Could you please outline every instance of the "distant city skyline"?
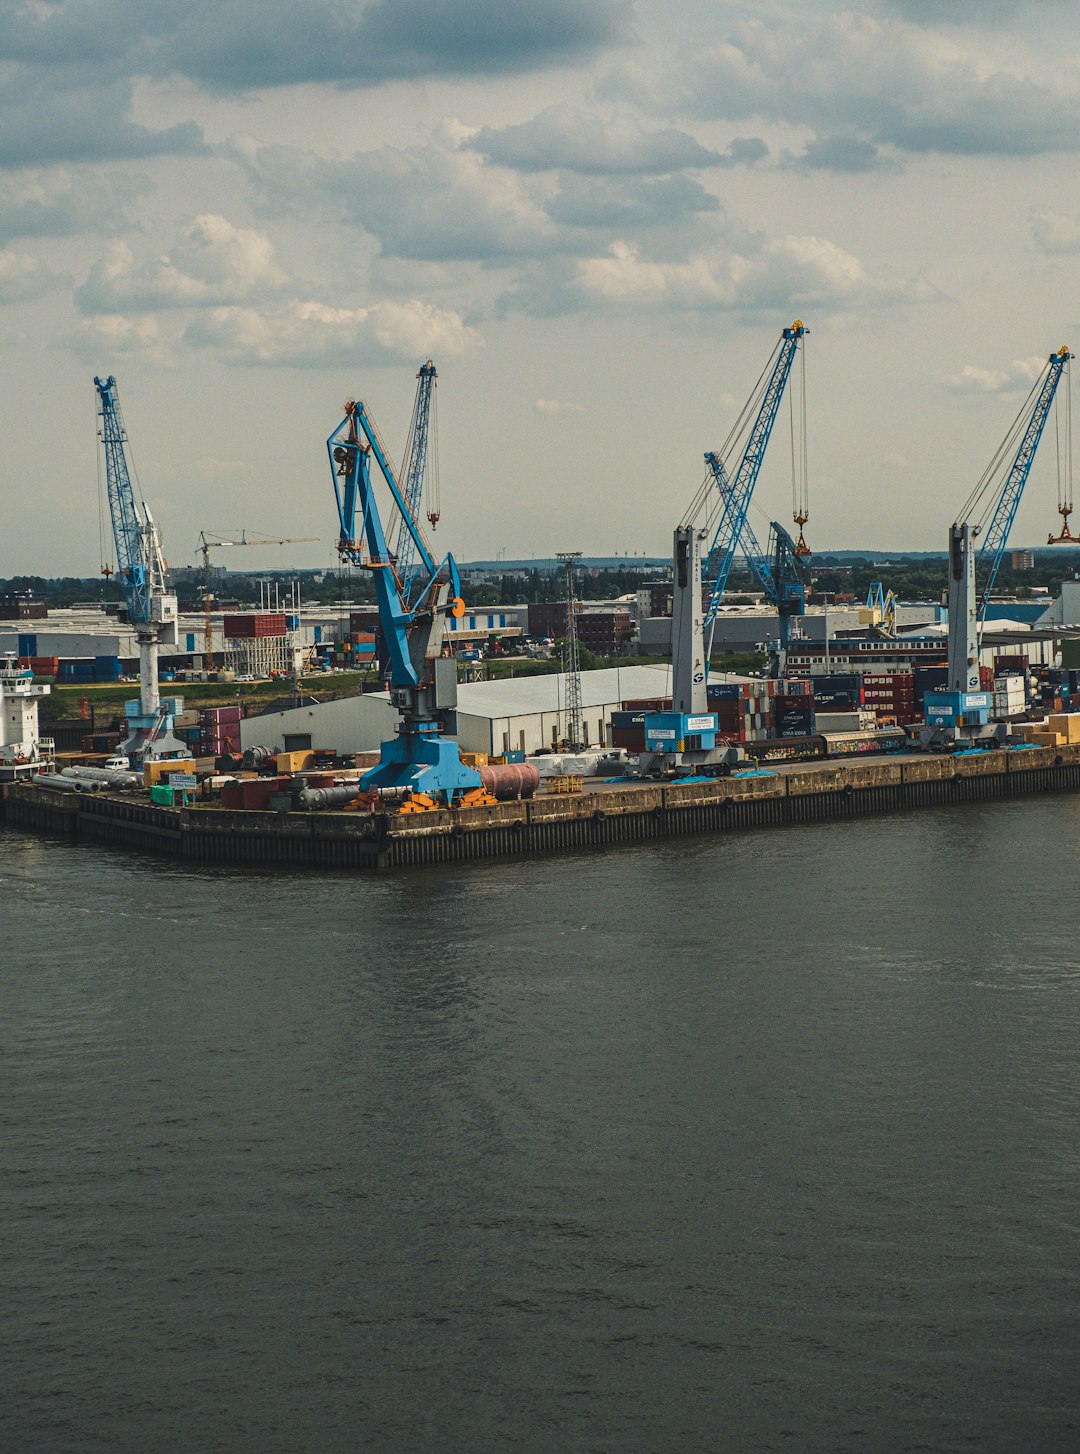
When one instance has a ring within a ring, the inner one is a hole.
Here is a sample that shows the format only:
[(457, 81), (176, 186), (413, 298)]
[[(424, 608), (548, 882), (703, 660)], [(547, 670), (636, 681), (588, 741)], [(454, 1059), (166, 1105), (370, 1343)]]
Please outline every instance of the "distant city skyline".
[[(9, 0), (0, 19), (0, 303), (6, 359), (5, 506), (0, 574), (93, 575), (100, 566), (93, 374), (115, 373), (137, 470), (172, 562), (193, 561), (200, 530), (320, 536), (290, 557), (301, 568), (328, 564), (337, 527), (324, 444), (349, 396), (363, 396), (396, 456), (404, 445), (417, 368), (430, 355), (439, 369), (439, 450), (443, 513), (435, 543), (464, 559), (602, 552), (614, 533), (627, 553), (661, 554), (704, 474), (703, 452), (720, 447), (784, 325), (805, 321), (811, 548), (937, 550), (1052, 349), (1078, 345), (1080, 11), (1063, 0), (535, 0), (526, 8), (469, 0), (218, 0), (155, 8), (133, 0)], [(1021, 547), (1054, 529), (1066, 430), (1045, 436), (1013, 535)], [(759, 483), (757, 523), (790, 515), (790, 447), (783, 414)]]

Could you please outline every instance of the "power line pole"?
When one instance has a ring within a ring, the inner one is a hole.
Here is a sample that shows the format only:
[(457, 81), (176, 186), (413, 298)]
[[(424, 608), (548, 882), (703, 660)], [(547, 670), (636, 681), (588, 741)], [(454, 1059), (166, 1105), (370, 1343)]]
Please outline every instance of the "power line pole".
[(567, 729), (570, 746), (578, 750), (583, 744), (583, 716), (580, 665), (576, 624), (574, 564), (583, 554), (579, 551), (557, 553), (557, 557), (564, 566), (566, 575), (566, 609), (567, 615), (565, 672), (566, 680)]

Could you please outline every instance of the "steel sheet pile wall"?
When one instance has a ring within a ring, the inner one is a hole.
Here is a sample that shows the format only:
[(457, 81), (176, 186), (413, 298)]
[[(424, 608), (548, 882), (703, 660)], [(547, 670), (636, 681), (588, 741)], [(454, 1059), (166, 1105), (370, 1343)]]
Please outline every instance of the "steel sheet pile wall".
[(370, 870), (549, 852), (696, 833), (707, 834), (948, 804), (1080, 789), (1080, 745), (1059, 748), (983, 752), (965, 756), (852, 763), (827, 768), (675, 786), (637, 787), (572, 797), (544, 797), (458, 812), (445, 811), (400, 818), (390, 815), (275, 813), (203, 807), (165, 808), (106, 794), (67, 794), (19, 782), (5, 787), (4, 800), (8, 822), (43, 832), (75, 834), (103, 842), (205, 862), (330, 867)]

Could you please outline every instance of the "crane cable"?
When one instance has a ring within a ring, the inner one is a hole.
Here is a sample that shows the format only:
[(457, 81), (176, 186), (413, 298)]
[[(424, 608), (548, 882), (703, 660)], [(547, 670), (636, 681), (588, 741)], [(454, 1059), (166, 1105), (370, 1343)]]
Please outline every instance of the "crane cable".
[[(1046, 371), (1045, 368), (1034, 384), (1001, 443), (961, 509), (955, 523), (973, 523), (977, 533), (983, 530), (996, 509), (1001, 491), (1000, 479), (1003, 465), (1009, 469), (1030, 417), (1032, 401), (1042, 386)], [(982, 513), (973, 521), (973, 512), (982, 503)]]
[(432, 380), (429, 410), (428, 454), (425, 475), (425, 488), (427, 496), (427, 518), (433, 532), (441, 517), (441, 492), (439, 470), (439, 461), (437, 403), (437, 378)]
[(1047, 544), (1076, 544), (1078, 539), (1070, 529), (1067, 519), (1073, 510), (1072, 475), (1072, 460), (1071, 377), (1070, 362), (1065, 360), (1065, 407), (1064, 441), (1062, 437), (1061, 412), (1058, 406), (1058, 397), (1055, 397), (1055, 430), (1057, 477), (1057, 509), (1062, 518), (1062, 527), (1059, 534), (1050, 533)]
[(808, 456), (806, 402), (806, 379), (805, 346), (799, 350), (799, 368), (800, 396), (798, 441), (796, 437), (796, 412), (793, 390), (789, 398), (789, 407), (791, 435), (792, 494), (792, 518), (800, 531), (794, 552), (800, 557), (810, 556), (811, 552), (804, 539), (803, 528), (809, 518), (808, 487)]
[[(736, 447), (758, 413), (767, 383), (783, 342), (782, 337), (776, 345), (760, 376), (718, 453), (726, 467), (736, 451)], [(711, 531), (724, 502), (715, 489), (715, 481), (711, 471), (707, 471), (680, 523), (680, 527), (688, 527), (694, 524), (703, 507), (707, 510), (703, 529)]]
[(97, 477), (97, 496), (99, 547), (99, 559), (102, 563), (100, 572), (107, 582), (116, 571), (111, 563), (112, 552), (107, 543), (112, 539), (111, 515), (107, 532), (105, 522), (106, 508), (103, 460), (104, 449), (103, 434), (103, 423), (99, 425), (96, 421), (101, 420), (100, 398), (95, 388), (95, 434), (102, 442), (102, 447), (95, 450)]

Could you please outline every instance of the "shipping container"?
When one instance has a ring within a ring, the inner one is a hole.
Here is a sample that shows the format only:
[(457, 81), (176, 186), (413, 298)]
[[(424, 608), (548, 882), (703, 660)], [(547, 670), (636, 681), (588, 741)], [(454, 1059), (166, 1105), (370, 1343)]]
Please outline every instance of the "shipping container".
[(224, 615), (223, 620), (223, 632), (227, 639), (246, 639), (283, 636), (287, 634), (286, 617), (284, 613), (268, 613), (262, 612), (239, 615)]

